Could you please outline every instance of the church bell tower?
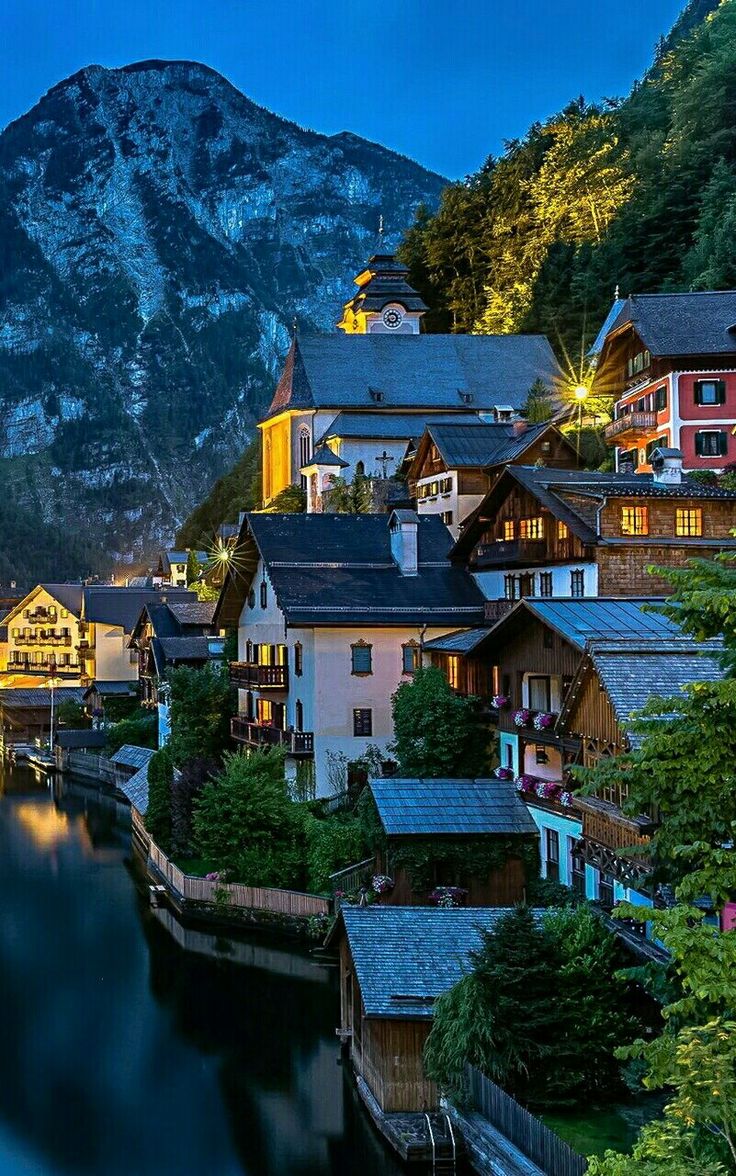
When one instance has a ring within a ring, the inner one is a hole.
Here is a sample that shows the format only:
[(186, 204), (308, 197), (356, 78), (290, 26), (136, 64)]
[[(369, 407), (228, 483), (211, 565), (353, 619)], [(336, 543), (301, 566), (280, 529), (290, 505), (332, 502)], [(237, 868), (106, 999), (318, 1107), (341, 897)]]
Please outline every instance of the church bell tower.
[(344, 305), (342, 318), (336, 326), (348, 335), (361, 334), (420, 334), (420, 319), (427, 308), (418, 294), (408, 283), (408, 269), (397, 260), (394, 254), (387, 252), (384, 240), (383, 219), (381, 217), (377, 245), (364, 270), (354, 278), (359, 291)]

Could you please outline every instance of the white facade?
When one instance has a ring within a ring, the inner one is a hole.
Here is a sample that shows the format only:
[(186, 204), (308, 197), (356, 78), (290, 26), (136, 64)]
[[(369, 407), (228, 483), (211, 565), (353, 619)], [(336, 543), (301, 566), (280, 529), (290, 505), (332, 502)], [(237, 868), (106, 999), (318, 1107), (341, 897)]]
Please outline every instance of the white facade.
[(461, 523), (483, 502), (484, 494), (459, 494), (459, 474), (457, 469), (438, 475), (421, 479), (417, 483), (417, 510), (420, 515), (440, 514), (455, 539), (459, 535)]
[[(529, 567), (516, 567), (473, 572), (474, 579), (486, 599), (495, 600), (507, 598), (506, 588), (506, 576), (533, 578), (533, 590), (524, 594), (531, 596), (570, 597), (574, 596), (595, 597), (598, 591), (598, 565), (592, 561), (579, 561), (561, 564)], [(552, 575), (551, 592), (541, 592), (540, 577), (542, 573)], [(573, 573), (582, 573), (582, 592), (573, 592)], [(518, 595), (512, 599), (519, 599)]]

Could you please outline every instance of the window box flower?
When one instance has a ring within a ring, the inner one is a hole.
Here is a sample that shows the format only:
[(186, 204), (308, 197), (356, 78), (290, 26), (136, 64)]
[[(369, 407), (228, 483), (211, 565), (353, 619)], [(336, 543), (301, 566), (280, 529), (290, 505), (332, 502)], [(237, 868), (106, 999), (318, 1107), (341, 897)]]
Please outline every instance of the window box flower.
[(514, 778), (513, 770), (508, 767), (500, 766), (495, 769), (494, 774), (498, 779), (505, 780), (509, 780)]
[(558, 800), (562, 792), (562, 785), (558, 782), (540, 780), (536, 783), (535, 790), (536, 794), (543, 799), (554, 800)]
[(527, 708), (521, 708), (514, 712), (513, 718), (514, 724), (518, 727), (525, 727), (529, 725), (532, 719), (533, 712)]
[(494, 708), (500, 710), (508, 708), (511, 701), (509, 697), (501, 694), (493, 696), (491, 701)]
[(534, 716), (533, 725), (536, 730), (542, 731), (551, 729), (553, 727), (556, 717), (556, 713), (546, 712), (539, 712)]
[(443, 908), (457, 908), (465, 905), (465, 900), (467, 896), (467, 890), (460, 887), (452, 886), (437, 886), (429, 895), (429, 900), (432, 905)]
[(574, 798), (572, 792), (565, 790), (563, 790), (560, 795), (559, 800), (560, 804), (565, 807), (572, 807)]
[(517, 790), (523, 793), (534, 793), (536, 785), (538, 781), (535, 777), (529, 774), (522, 774), (517, 777), (515, 782)]
[(390, 877), (383, 875), (377, 875), (372, 877), (372, 888), (379, 895), (388, 893), (394, 889), (394, 882)]

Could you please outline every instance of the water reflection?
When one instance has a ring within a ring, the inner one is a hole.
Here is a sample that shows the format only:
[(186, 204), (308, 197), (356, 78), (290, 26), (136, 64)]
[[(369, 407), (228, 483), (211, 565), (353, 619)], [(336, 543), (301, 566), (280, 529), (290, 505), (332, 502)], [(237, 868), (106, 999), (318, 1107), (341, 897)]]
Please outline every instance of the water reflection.
[(0, 1110), (0, 1173), (123, 1175), (251, 1174), (262, 1176), (397, 1176), (399, 1170), (370, 1129), (340, 1068), (334, 1029), (338, 1019), (334, 971), (316, 965), (310, 956), (261, 939), (223, 939), (180, 927), (166, 912), (148, 909), (145, 888), (135, 888), (135, 866), (127, 860), (127, 839), (115, 823), (114, 804), (97, 806), (84, 789), (53, 796), (30, 773), (15, 768), (0, 796)]

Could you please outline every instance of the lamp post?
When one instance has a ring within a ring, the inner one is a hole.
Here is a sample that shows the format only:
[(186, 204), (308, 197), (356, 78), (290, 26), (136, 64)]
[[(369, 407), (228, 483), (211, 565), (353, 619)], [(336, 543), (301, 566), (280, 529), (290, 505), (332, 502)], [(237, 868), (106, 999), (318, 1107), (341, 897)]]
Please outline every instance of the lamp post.
[(580, 458), (583, 402), (588, 398), (589, 390), (584, 384), (579, 384), (574, 389), (574, 396), (578, 406), (577, 446), (578, 455)]
[(50, 675), (48, 679), (48, 684), (51, 696), (50, 703), (50, 723), (49, 746), (49, 751), (53, 756), (53, 749), (55, 697), (55, 688), (58, 684), (60, 680), (56, 678), (56, 665), (53, 661), (50, 666)]

